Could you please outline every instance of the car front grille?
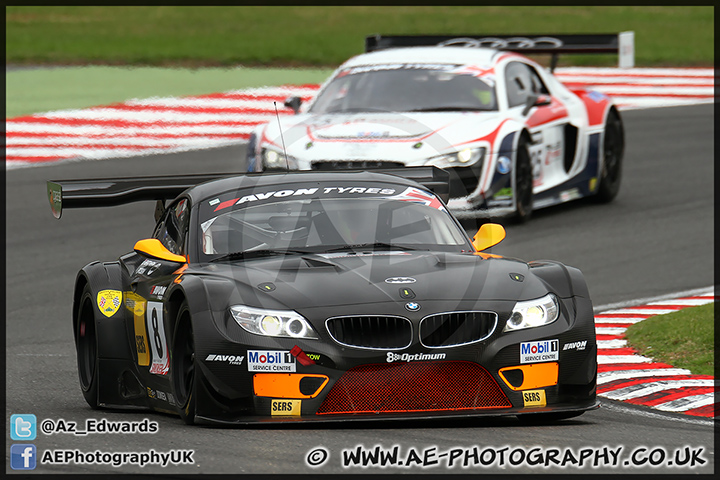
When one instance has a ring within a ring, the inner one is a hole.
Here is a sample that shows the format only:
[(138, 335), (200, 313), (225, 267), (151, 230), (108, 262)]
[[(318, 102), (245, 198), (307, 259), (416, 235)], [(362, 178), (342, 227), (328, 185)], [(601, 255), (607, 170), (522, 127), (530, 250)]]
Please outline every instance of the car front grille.
[(311, 170), (327, 171), (331, 170), (360, 169), (397, 168), (404, 167), (404, 164), (400, 162), (377, 160), (331, 160), (327, 161), (312, 162), (311, 166)]
[(383, 364), (371, 364), (354, 367), (343, 374), (333, 386), (317, 412), (318, 415), (337, 414), (347, 414), (473, 410), (511, 407), (512, 405), (497, 383), (483, 367), (473, 362), (461, 361), (433, 361), (429, 362), (407, 362)]
[(349, 346), (372, 349), (393, 349), (404, 348), (410, 345), (412, 340), (412, 326), (409, 320), (403, 317), (387, 316), (344, 316), (329, 318), (326, 322), (326, 326), (329, 333), (336, 342)]
[(469, 312), (450, 312), (433, 315), (423, 318), (420, 323), (420, 342), (427, 347), (448, 347), (477, 342), (489, 337), (495, 330), (497, 323), (497, 314), (493, 312), (473, 311)]

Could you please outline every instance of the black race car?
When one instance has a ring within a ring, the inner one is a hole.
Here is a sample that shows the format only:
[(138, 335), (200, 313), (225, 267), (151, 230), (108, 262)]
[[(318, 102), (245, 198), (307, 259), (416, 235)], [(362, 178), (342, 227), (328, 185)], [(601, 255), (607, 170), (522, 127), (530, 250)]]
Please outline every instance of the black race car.
[(306, 172), (236, 175), (197, 175), (47, 182), (52, 211), (59, 219), (63, 208), (112, 205), (141, 200), (157, 200), (155, 231), (116, 261), (88, 263), (77, 275), (72, 312), (81, 390), (91, 408), (135, 406), (176, 413), (187, 423), (205, 422), (228, 423), (419, 418), (486, 415), (535, 415), (527, 418), (568, 418), (596, 407), (596, 345), (592, 303), (581, 271), (552, 261), (526, 262), (483, 252), (505, 238), (502, 225), (483, 224), (472, 242), (446, 207), (448, 174), (432, 166), (384, 172)]

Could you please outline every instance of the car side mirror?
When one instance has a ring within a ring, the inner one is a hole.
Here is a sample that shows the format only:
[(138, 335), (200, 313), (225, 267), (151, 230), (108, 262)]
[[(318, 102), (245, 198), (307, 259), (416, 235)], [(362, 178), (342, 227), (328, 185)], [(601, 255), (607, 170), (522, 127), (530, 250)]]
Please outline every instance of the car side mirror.
[(552, 101), (551, 97), (548, 95), (529, 95), (522, 113), (523, 116), (527, 115), (531, 108), (535, 107), (542, 106), (550, 105)]
[(300, 107), (302, 103), (302, 99), (300, 97), (296, 96), (290, 96), (285, 100), (284, 105), (285, 107), (290, 108), (296, 113), (294, 114), (298, 114)]
[(138, 241), (134, 247), (134, 251), (140, 254), (154, 258), (171, 262), (182, 263), (182, 264), (187, 263), (186, 257), (170, 252), (158, 239), (152, 238)]
[(506, 234), (504, 227), (502, 225), (491, 223), (487, 223), (482, 225), (476, 234), (473, 239), (473, 245), (478, 252), (489, 248), (501, 242), (505, 238)]

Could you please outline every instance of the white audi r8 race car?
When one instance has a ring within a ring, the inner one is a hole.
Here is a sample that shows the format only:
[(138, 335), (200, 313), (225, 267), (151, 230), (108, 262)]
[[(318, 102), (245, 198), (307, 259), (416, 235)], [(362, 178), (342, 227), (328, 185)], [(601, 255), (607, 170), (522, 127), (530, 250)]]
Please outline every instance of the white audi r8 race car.
[(366, 53), (350, 58), (335, 71), (306, 106), (299, 97), (289, 97), (284, 104), (297, 113), (257, 127), (249, 138), (247, 163), (249, 172), (280, 170), (323, 170), (362, 169), (430, 165), (449, 170), (451, 179), (449, 207), (459, 216), (509, 215), (522, 222), (529, 218), (533, 210), (590, 195), (602, 203), (612, 200), (619, 191), (625, 132), (617, 109), (606, 95), (592, 90), (567, 88), (546, 68), (515, 51), (553, 54), (553, 68), (559, 53), (599, 53), (618, 52), (618, 35), (558, 35), (529, 38), (378, 37), (366, 38)]

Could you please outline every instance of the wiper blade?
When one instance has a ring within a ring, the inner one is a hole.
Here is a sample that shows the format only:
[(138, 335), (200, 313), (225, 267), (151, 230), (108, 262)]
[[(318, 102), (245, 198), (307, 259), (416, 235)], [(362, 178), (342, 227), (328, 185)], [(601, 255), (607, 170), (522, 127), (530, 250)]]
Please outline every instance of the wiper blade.
[(283, 250), (261, 249), (263, 250), (253, 250), (230, 253), (210, 260), (210, 262), (214, 262), (229, 261), (249, 259), (253, 258), (266, 256), (285, 255), (310, 254), (311, 252), (300, 250), (287, 249)]
[(429, 249), (422, 249), (405, 245), (380, 242), (376, 242), (374, 243), (354, 244), (350, 244), (328, 249), (324, 252), (331, 252), (347, 250), (361, 250), (365, 249), (376, 250), (407, 250), (412, 251), (427, 250)]

